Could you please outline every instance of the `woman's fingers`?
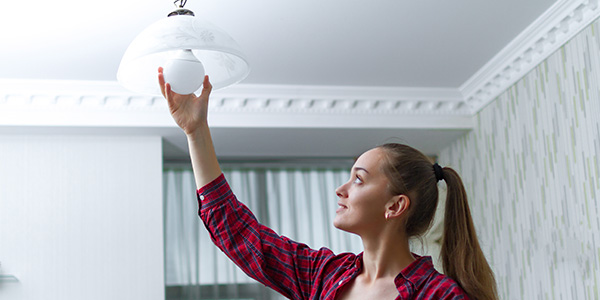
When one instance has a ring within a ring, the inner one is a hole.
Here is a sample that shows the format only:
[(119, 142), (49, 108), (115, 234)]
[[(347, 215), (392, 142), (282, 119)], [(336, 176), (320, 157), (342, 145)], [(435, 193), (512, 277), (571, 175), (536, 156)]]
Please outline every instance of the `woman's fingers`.
[(165, 87), (165, 82), (164, 78), (163, 69), (164, 68), (160, 67), (158, 69), (158, 75), (159, 85), (161, 90), (162, 96), (166, 98)]
[(165, 97), (170, 107), (173, 107), (174, 103), (173, 100), (174, 96), (172, 91), (171, 89), (171, 85), (168, 83), (164, 84), (164, 86), (165, 91), (164, 94), (166, 95)]
[(201, 93), (200, 98), (208, 100), (210, 94), (212, 90), (212, 86), (209, 80), (209, 79), (208, 75), (205, 75), (203, 83), (203, 87)]
[(169, 107), (172, 107), (174, 103), (173, 102), (173, 96), (174, 96), (169, 83), (165, 83), (163, 71), (163, 67), (159, 67), (158, 70), (158, 76), (159, 84), (163, 97), (167, 100)]

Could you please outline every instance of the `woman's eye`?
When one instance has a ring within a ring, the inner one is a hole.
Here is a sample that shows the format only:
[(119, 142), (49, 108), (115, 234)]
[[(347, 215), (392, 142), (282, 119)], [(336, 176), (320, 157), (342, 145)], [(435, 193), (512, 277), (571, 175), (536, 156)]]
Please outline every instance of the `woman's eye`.
[(354, 181), (353, 183), (359, 184), (363, 182), (358, 176), (356, 176)]

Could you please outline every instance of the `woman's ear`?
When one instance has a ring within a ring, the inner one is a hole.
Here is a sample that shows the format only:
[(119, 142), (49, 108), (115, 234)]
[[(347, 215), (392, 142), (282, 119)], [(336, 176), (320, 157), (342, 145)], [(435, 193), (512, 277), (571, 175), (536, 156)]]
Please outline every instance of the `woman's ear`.
[(386, 219), (390, 219), (402, 216), (407, 211), (410, 206), (410, 198), (406, 195), (397, 195), (392, 197), (386, 206), (386, 216), (385, 214)]

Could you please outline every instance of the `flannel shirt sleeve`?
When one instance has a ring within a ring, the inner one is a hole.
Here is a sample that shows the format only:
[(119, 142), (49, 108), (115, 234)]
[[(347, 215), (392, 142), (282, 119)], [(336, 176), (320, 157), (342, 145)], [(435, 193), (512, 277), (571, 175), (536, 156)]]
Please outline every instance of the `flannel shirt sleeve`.
[(250, 210), (242, 203), (238, 201), (229, 186), (222, 173), (218, 178), (197, 191), (198, 200), (200, 205), (199, 214), (211, 236), (212, 241), (238, 266), (251, 277), (291, 299), (307, 299), (321, 283), (318, 279), (323, 277), (323, 266), (335, 256), (330, 249), (311, 250), (307, 245), (295, 242), (286, 237), (280, 236), (268, 227), (260, 224)]

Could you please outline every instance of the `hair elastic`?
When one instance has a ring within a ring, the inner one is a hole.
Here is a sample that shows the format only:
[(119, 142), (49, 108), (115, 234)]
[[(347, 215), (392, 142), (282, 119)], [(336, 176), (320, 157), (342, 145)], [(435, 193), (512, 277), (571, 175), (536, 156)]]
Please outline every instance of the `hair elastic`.
[(434, 163), (433, 166), (433, 168), (435, 175), (436, 180), (439, 181), (444, 179), (443, 173), (443, 169), (442, 168), (438, 163)]

